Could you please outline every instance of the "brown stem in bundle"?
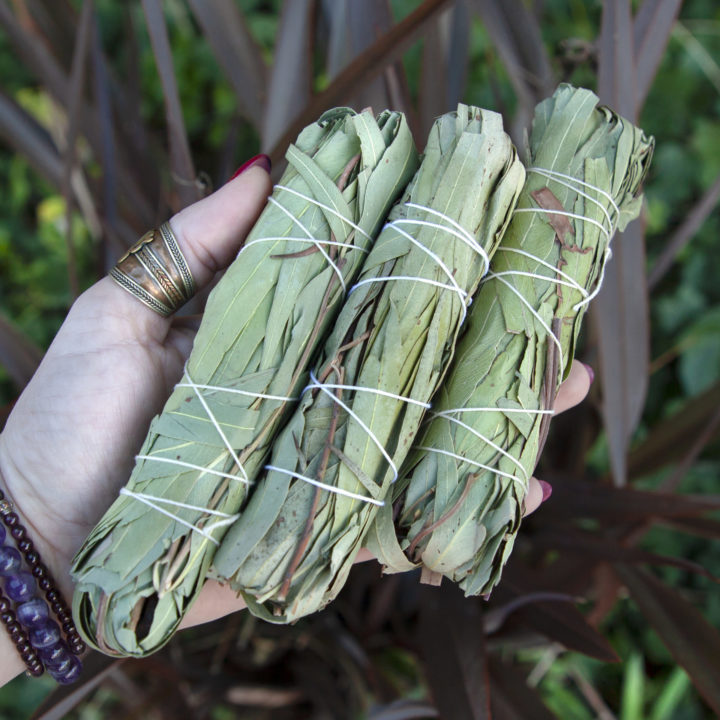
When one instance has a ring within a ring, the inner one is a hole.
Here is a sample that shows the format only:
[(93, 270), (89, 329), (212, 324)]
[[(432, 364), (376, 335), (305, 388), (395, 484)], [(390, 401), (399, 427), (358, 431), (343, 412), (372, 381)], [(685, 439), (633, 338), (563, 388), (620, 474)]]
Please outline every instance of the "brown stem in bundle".
[[(293, 576), (301, 560), (311, 536), (315, 514), (319, 500), (321, 488), (316, 486), (312, 503), (301, 538), (287, 570), (277, 600), (284, 601), (289, 591)], [(339, 403), (333, 403), (333, 413), (327, 439), (321, 460), (318, 480), (323, 481), (327, 468), (331, 452), (333, 440), (337, 427), (339, 412)], [(338, 384), (343, 384), (344, 376), (344, 367), (334, 368), (338, 379)], [(342, 389), (338, 388), (336, 392), (336, 397), (341, 400)]]
[(420, 541), (450, 519), (453, 515), (457, 513), (467, 496), (473, 483), (480, 476), (476, 473), (470, 473), (467, 478), (466, 485), (457, 501), (436, 521), (423, 529), (413, 540), (406, 551), (406, 555), (411, 558), (415, 549)]

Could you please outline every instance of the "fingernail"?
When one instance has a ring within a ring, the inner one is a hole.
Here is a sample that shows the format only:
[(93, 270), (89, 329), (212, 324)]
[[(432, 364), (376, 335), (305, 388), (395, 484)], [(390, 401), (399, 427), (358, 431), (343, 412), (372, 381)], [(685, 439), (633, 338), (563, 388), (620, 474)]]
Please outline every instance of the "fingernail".
[(271, 169), (271, 159), (265, 154), (259, 154), (250, 159), (238, 168), (235, 173), (231, 176), (230, 180), (232, 180), (253, 166), (261, 166), (266, 172), (270, 173)]
[(582, 363), (586, 369), (587, 372), (590, 378), (590, 383), (592, 386), (593, 380), (594, 382), (595, 374), (593, 368), (589, 365), (585, 363)]
[(542, 490), (542, 502), (545, 502), (552, 494), (553, 490), (551, 484), (542, 480), (538, 480)]

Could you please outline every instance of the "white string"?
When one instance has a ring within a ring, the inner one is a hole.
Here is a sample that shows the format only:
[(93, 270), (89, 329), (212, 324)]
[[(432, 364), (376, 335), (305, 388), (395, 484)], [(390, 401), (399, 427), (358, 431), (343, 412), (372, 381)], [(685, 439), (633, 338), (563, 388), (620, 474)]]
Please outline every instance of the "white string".
[(140, 460), (160, 462), (183, 467), (190, 469), (199, 471), (208, 474), (229, 479), (248, 484), (248, 481), (244, 478), (217, 470), (185, 462), (177, 459), (153, 455), (136, 455), (134, 459)]
[(579, 308), (591, 302), (599, 293), (602, 287), (607, 263), (612, 256), (612, 251), (609, 245), (608, 245), (605, 252), (599, 278), (595, 288), (584, 300), (576, 304), (573, 309), (576, 313), (579, 309)]
[[(466, 306), (466, 301), (468, 297), (468, 293), (462, 289), (447, 266), (439, 256), (414, 238), (410, 234), (399, 228), (395, 228), (396, 231), (432, 258), (438, 264), (448, 277), (452, 284), (451, 286), (439, 283), (424, 278), (403, 276), (389, 276), (385, 278), (368, 278), (357, 283), (351, 288), (351, 292), (361, 285), (377, 281), (384, 281), (394, 279), (416, 279), (422, 282), (428, 282), (434, 285), (447, 289), (452, 289), (458, 293), (463, 311), (463, 322), (467, 313)], [(383, 229), (396, 226), (394, 221), (385, 225)]]
[(429, 452), (433, 452), (451, 457), (474, 466), (513, 480), (524, 486), (526, 484), (521, 478), (493, 467), (480, 463), (458, 454), (445, 450), (428, 446), (416, 446), (417, 449)]
[(332, 486), (314, 479), (289, 470), (271, 465), (266, 465), (265, 469), (288, 475), (306, 482), (331, 492), (379, 506), (383, 506), (384, 502), (345, 490), (341, 488)]
[(577, 283), (565, 281), (555, 278), (525, 271), (519, 271), (511, 270), (509, 271), (502, 271), (494, 274), (494, 277), (509, 276), (523, 276), (541, 280), (569, 287), (576, 290), (578, 289)]
[(276, 184), (273, 188), (285, 191), (321, 208), (334, 215), (357, 231), (357, 232), (365, 237), (368, 241), (372, 242), (372, 237), (358, 225), (353, 222), (331, 207), (320, 202), (314, 198), (306, 195), (288, 187), (278, 184)]
[(314, 238), (308, 238), (289, 236), (276, 236), (268, 237), (258, 238), (246, 243), (241, 249), (240, 252), (252, 245), (265, 242), (274, 242), (283, 240), (310, 243), (317, 243), (330, 246), (347, 248), (353, 250), (357, 250), (367, 255), (368, 250), (357, 245), (350, 243)]
[(294, 402), (298, 400), (297, 398), (267, 394), (219, 386), (200, 384), (181, 383), (176, 384), (176, 387), (194, 387), (207, 390), (238, 394), (257, 398), (281, 401), (290, 402)]
[(609, 244), (611, 238), (611, 234), (602, 223), (590, 217), (562, 210), (552, 209), (548, 209), (540, 207), (533, 207), (531, 208), (516, 208), (514, 212), (517, 213), (541, 213), (553, 215), (560, 215), (584, 221), (597, 226), (606, 237)]
[[(354, 285), (350, 290), (348, 294), (352, 293), (359, 287), (363, 285), (378, 282), (385, 282), (399, 280), (408, 280), (427, 284), (456, 292), (456, 287), (432, 280), (416, 276), (406, 276), (392, 275), (390, 276), (364, 279)], [(468, 299), (467, 305), (471, 305), (471, 298)], [(467, 296), (467, 293), (461, 289), (462, 293)], [(466, 307), (465, 303), (463, 303), (463, 308)]]
[[(374, 394), (380, 395), (411, 404), (415, 404), (426, 409), (431, 409), (431, 404), (411, 398), (375, 388), (349, 385), (324, 383), (321, 385), (326, 388), (368, 392)], [(303, 389), (303, 393), (309, 389), (320, 386), (316, 384), (310, 384)]]
[(387, 452), (383, 445), (372, 431), (354, 411), (327, 388), (325, 384), (319, 382), (311, 370), (310, 375), (311, 382), (306, 389), (315, 387), (319, 389), (331, 398), (337, 404), (345, 410), (366, 432), (385, 458), (392, 469), (394, 477), (392, 483), (398, 479), (398, 471), (396, 466), (391, 457)]
[[(131, 491), (126, 488), (121, 488), (120, 493), (137, 500), (145, 504), (169, 518), (193, 531), (198, 533), (218, 546), (221, 544), (209, 534), (211, 530), (229, 525), (239, 518), (239, 515), (231, 515), (226, 513), (150, 495)], [(222, 518), (204, 528), (200, 528), (188, 522), (168, 511), (155, 503), (160, 502), (178, 507), (206, 513), (215, 516)]]
[[(550, 263), (532, 254), (522, 250), (514, 248), (509, 248), (499, 247), (497, 251), (511, 252), (522, 255), (546, 267), (567, 280), (584, 298), (587, 298), (588, 294), (587, 290), (568, 274), (555, 267)], [(544, 279), (550, 279), (545, 277)]]
[(342, 273), (337, 265), (333, 261), (327, 252), (322, 248), (322, 244), (315, 240), (310, 232), (303, 223), (281, 204), (271, 196), (267, 200), (279, 208), (295, 223), (305, 232), (309, 239), (316, 247), (336, 273), (343, 288), (343, 292), (347, 291), (344, 279)]
[[(555, 177), (556, 173), (553, 171), (548, 171), (541, 168), (534, 168), (532, 171), (561, 185), (569, 189), (593, 203), (603, 212), (608, 223), (611, 234), (614, 234), (614, 224), (606, 207), (600, 201), (584, 192), (571, 184)], [(570, 178), (577, 184), (587, 187), (604, 196), (612, 205), (617, 215), (619, 215), (619, 210), (611, 196), (602, 189), (584, 182), (576, 178)], [(559, 174), (560, 177), (572, 177), (563, 174)]]
[[(473, 235), (457, 222), (448, 216), (438, 211), (431, 208), (414, 203), (408, 202), (405, 205), (412, 208), (422, 210), (432, 215), (439, 217), (447, 222), (456, 229), (464, 236), (471, 247), (482, 256), (485, 261), (485, 272), (487, 272), (490, 263), (488, 255)], [(448, 230), (447, 228), (442, 228)]]
[[(617, 216), (621, 214), (618, 206), (611, 195), (602, 189), (579, 179), (573, 176), (544, 168), (534, 167), (526, 168), (526, 172), (533, 172), (554, 180), (560, 184), (564, 184), (558, 178), (569, 180), (581, 186), (594, 191), (606, 198)], [(574, 191), (579, 192), (576, 188), (571, 187)], [(587, 199), (595, 200), (592, 197)]]
[(522, 464), (505, 450), (475, 429), (457, 418), (447, 415), (441, 416), (433, 413), (437, 417), (442, 417), (450, 422), (454, 423), (462, 427), (480, 440), (484, 442), (502, 455), (506, 457), (518, 466), (527, 480), (528, 476), (526, 471)]
[(433, 414), (439, 417), (455, 413), (472, 412), (490, 412), (515, 413), (544, 414), (554, 415), (555, 411), (553, 410), (528, 409), (520, 408), (483, 407), (482, 407), (469, 407), (465, 408), (455, 408), (436, 412)]
[(559, 362), (561, 370), (561, 377), (564, 373), (564, 366), (562, 354), (563, 352), (561, 344), (549, 327), (539, 314), (517, 289), (512, 285), (501, 277), (497, 277), (493, 272), (486, 276), (485, 280), (495, 278), (509, 288), (512, 292), (516, 294), (521, 301), (529, 310), (540, 323), (547, 333), (549, 337), (555, 344), (558, 348), (559, 352)]
[(249, 482), (247, 474), (234, 449), (230, 443), (199, 389), (190, 376), (186, 364), (184, 373), (188, 380), (189, 385), (194, 391), (209, 418), (222, 439), (225, 446), (244, 478), (245, 482)]

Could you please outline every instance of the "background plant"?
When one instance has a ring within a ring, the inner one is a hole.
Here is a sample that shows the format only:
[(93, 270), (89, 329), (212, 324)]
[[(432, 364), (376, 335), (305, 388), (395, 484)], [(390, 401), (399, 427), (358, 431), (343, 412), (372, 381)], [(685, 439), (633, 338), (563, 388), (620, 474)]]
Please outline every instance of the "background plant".
[[(657, 151), (646, 189), (646, 216), (617, 238), (604, 292), (592, 310), (580, 357), (599, 371), (591, 399), (555, 421), (539, 474), (554, 483), (554, 497), (525, 525), (503, 583), (488, 602), (464, 599), (450, 587), (422, 588), (414, 575), (380, 578), (377, 566), (358, 567), (342, 595), (329, 610), (289, 628), (268, 626), (243, 613), (180, 636), (163, 652), (140, 662), (120, 663), (93, 656), (79, 692), (54, 691), (45, 701), (44, 717), (237, 717), (307, 718), (501, 718), (707, 718), (720, 716), (720, 597), (714, 579), (720, 572), (720, 409), (720, 255), (717, 251), (720, 187), (720, 10), (714, 0), (285, 0), (142, 0), (0, 0), (0, 403), (0, 423), (32, 372), (75, 296), (103, 273), (141, 232), (226, 180), (243, 160), (263, 148), (281, 171), (284, 149), (299, 129), (334, 104), (405, 110), (417, 138), (423, 138), (433, 118), (462, 100), (501, 111), (520, 148), (533, 105), (563, 79), (598, 89), (601, 98), (657, 137)], [(5, 717), (27, 717), (49, 686), (19, 679), (0, 692), (0, 707)]]

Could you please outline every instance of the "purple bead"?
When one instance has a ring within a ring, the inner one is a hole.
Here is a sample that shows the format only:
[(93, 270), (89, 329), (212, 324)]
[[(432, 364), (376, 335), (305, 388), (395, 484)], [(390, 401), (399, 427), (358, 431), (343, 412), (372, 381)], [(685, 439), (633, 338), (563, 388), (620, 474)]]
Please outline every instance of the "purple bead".
[(71, 655), (64, 640), (57, 643), (50, 647), (39, 650), (38, 654), (45, 664), (54, 667), (65, 662)]
[(19, 552), (14, 548), (6, 546), (2, 546), (0, 549), (0, 576), (7, 576), (13, 574), (19, 570), (21, 566), (21, 557)]
[(15, 603), (23, 603), (33, 598), (36, 594), (36, 584), (34, 576), (30, 573), (25, 571), (21, 571), (9, 576), (5, 583), (5, 592)]
[(43, 599), (37, 597), (21, 604), (16, 607), (16, 617), (23, 625), (29, 628), (38, 627), (48, 620), (49, 616), (49, 610), (47, 605)]
[(3, 526), (0, 522), (0, 544), (4, 543), (4, 542), (6, 538), (6, 531), (4, 525)]
[(71, 665), (68, 670), (63, 672), (55, 671), (49, 667), (47, 669), (49, 674), (60, 684), (69, 684), (75, 682), (79, 677), (82, 670), (82, 663), (78, 658), (73, 656), (71, 659)]
[(57, 644), (61, 636), (60, 629), (57, 624), (51, 620), (47, 620), (44, 624), (36, 628), (31, 629), (29, 633), (29, 639), (31, 644), (38, 649), (45, 649)]

